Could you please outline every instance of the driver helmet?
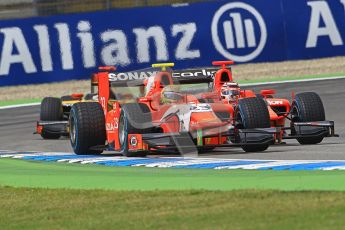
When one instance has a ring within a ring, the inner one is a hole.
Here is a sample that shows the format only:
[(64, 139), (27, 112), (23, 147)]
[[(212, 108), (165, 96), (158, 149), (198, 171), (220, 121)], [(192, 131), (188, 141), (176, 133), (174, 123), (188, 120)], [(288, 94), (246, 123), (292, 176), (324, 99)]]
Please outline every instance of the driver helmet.
[(182, 100), (183, 99), (183, 95), (180, 93), (179, 88), (178, 86), (174, 85), (169, 85), (164, 88), (161, 93), (161, 102), (165, 104), (170, 103), (175, 103)]
[(237, 83), (235, 82), (227, 82), (226, 84), (225, 82), (221, 88), (221, 98), (226, 100), (229, 102), (236, 102), (238, 99), (240, 95), (240, 89)]

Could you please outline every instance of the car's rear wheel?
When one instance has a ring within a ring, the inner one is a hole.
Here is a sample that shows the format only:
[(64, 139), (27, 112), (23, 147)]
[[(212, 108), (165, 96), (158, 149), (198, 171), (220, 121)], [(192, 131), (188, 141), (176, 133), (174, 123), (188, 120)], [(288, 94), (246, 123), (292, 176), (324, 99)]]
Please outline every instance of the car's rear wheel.
[[(52, 97), (47, 97), (42, 100), (41, 104), (40, 113), (40, 120), (43, 121), (59, 121), (63, 120), (63, 109), (61, 99)], [(48, 132), (44, 127), (41, 133), (42, 138), (47, 139), (56, 139), (60, 138), (61, 134), (57, 133)]]
[(119, 141), (124, 155), (128, 157), (141, 157), (147, 155), (147, 151), (134, 151), (136, 152), (129, 151), (128, 144), (128, 134), (140, 134), (149, 133), (153, 131), (152, 119), (150, 110), (146, 104), (138, 103), (129, 103), (121, 105), (121, 113), (119, 121)]
[[(266, 104), (263, 99), (254, 97), (252, 98), (244, 98), (239, 100), (238, 107), (236, 113), (236, 127), (240, 129), (268, 128), (270, 127), (270, 119), (268, 110)], [(265, 151), (269, 146), (269, 144), (254, 144), (250, 145), (241, 145), (242, 149), (246, 152), (258, 152)]]
[(81, 102), (73, 105), (70, 114), (69, 124), (70, 130), (70, 141), (73, 149), (76, 154), (99, 154), (104, 151), (101, 149), (95, 149), (96, 146), (101, 146), (105, 144), (106, 137), (105, 124), (105, 119), (104, 115), (103, 110), (100, 104), (96, 102)]
[[(292, 122), (302, 122), (321, 121), (325, 121), (325, 112), (323, 104), (321, 99), (319, 95), (313, 92), (307, 92), (303, 93), (300, 93), (296, 95), (294, 100), (292, 104)], [(298, 137), (297, 140), (300, 144), (318, 144), (323, 140), (324, 136), (319, 136), (317, 137)]]

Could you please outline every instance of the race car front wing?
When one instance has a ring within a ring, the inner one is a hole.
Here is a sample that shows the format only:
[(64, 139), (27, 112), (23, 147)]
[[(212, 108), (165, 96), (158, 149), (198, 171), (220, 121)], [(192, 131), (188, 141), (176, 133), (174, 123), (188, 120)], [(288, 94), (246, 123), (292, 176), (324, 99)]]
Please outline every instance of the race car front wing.
[(36, 132), (35, 130), (34, 134), (42, 134), (42, 132), (48, 133), (51, 134), (59, 134), (63, 136), (68, 136), (69, 134), (67, 126), (68, 125), (68, 121), (38, 121), (36, 124)]
[(289, 135), (285, 135), (281, 138), (286, 139), (294, 139), (302, 137), (309, 137), (314, 138), (323, 136), (324, 137), (339, 137), (339, 135), (335, 134), (335, 128), (334, 121), (315, 121), (311, 122), (294, 122), (291, 127), (283, 128), (283, 130), (291, 130), (291, 134)]
[[(229, 131), (215, 134), (202, 135), (202, 132), (207, 133), (207, 130), (193, 132), (169, 133), (157, 133), (135, 134), (128, 134), (128, 141), (129, 151), (146, 151), (152, 153), (168, 152), (175, 153), (179, 152), (181, 155), (185, 155), (200, 149), (203, 149), (219, 147), (239, 147), (251, 145), (269, 145), (274, 143), (275, 136), (281, 132), (281, 128), (264, 128), (260, 129), (239, 129), (235, 130), (231, 129)], [(113, 150), (109, 145), (107, 146), (96, 146), (92, 149), (98, 149)]]

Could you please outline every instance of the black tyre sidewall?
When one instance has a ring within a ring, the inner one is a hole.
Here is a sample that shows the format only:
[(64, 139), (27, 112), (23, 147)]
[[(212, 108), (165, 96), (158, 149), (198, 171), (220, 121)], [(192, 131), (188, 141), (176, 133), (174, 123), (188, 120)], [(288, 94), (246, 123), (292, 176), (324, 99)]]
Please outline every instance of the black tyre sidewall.
[[(129, 154), (128, 153), (128, 121), (125, 113), (123, 109), (121, 109), (121, 111), (119, 123), (119, 142), (121, 146), (121, 150), (120, 151), (125, 155)], [(120, 126), (124, 125), (122, 126), (124, 126), (124, 131), (123, 129), (124, 135), (124, 139), (122, 143), (121, 144), (120, 135)]]
[[(40, 120), (43, 121), (59, 121), (63, 120), (63, 110), (62, 103), (61, 99), (52, 97), (47, 97), (42, 100), (40, 108)], [(61, 134), (57, 133), (52, 133), (46, 132), (45, 128), (43, 128), (41, 134), (42, 138), (47, 139), (56, 139), (60, 138)]]
[[(269, 114), (266, 103), (263, 99), (254, 97), (252, 98), (245, 98), (240, 100), (238, 106), (236, 113), (236, 120), (239, 114), (242, 124), (242, 128), (246, 129), (259, 128), (270, 128), (270, 119)], [(269, 146), (269, 144), (257, 144), (253, 145), (244, 145), (240, 147), (246, 152), (258, 152), (265, 151)]]
[[(128, 134), (142, 134), (151, 132), (152, 128), (136, 128), (130, 124), (130, 119), (134, 119), (134, 122), (139, 122), (137, 119), (139, 118), (138, 115), (142, 115), (142, 118), (144, 118), (144, 122), (152, 122), (151, 114), (149, 118), (147, 113), (146, 116), (144, 113), (150, 112), (149, 108), (145, 104), (135, 103), (129, 103), (131, 104), (126, 104), (122, 105), (121, 110), (120, 121), (123, 116), (123, 119), (125, 128), (124, 130), (125, 134), (124, 141), (124, 145), (121, 146), (121, 150), (122, 154), (128, 157), (143, 157), (147, 155), (147, 151), (143, 151), (131, 152), (129, 151), (128, 142)], [(138, 109), (139, 107), (141, 110), (140, 112)], [(119, 122), (119, 129), (121, 124)], [(133, 118), (129, 118), (130, 115)]]
[[(105, 122), (105, 118), (101, 106), (96, 102), (81, 102), (73, 105), (70, 113), (70, 117), (69, 121), (71, 133), (70, 134), (70, 141), (73, 149), (76, 154), (99, 154), (103, 152), (102, 150), (92, 150), (91, 148), (96, 145), (104, 145), (106, 139)], [(74, 129), (75, 135), (75, 141), (72, 140), (73, 136), (72, 129)], [(92, 124), (85, 124), (90, 121), (95, 122)], [(99, 122), (100, 126), (97, 126), (97, 122)], [(88, 111), (84, 114), (81, 114), (85, 112), (83, 111)], [(91, 115), (93, 117), (87, 117)], [(95, 114), (95, 112), (98, 113), (100, 114)], [(74, 125), (74, 127), (71, 126)]]
[[(321, 99), (317, 93), (311, 92), (301, 93), (296, 95), (294, 101), (293, 101), (291, 110), (293, 115), (294, 115), (293, 120), (295, 122), (304, 122), (321, 121), (325, 121), (325, 112), (323, 104)], [(297, 140), (300, 144), (317, 144), (322, 141), (324, 137), (320, 136), (321, 137), (298, 137)]]
[(78, 117), (76, 113), (76, 110), (72, 107), (71, 111), (70, 112), (69, 120), (70, 130), (72, 129), (72, 126), (74, 126), (73, 129), (75, 129), (75, 138), (74, 143), (72, 139), (73, 137), (71, 132), (70, 134), (70, 139), (71, 145), (75, 153), (76, 151), (77, 153), (78, 139), (79, 131), (78, 133), (79, 128)]
[(40, 118), (41, 121), (59, 121), (63, 119), (63, 110), (62, 103), (61, 99), (52, 97), (47, 97), (43, 99), (41, 103)]
[[(325, 119), (325, 113), (323, 104), (320, 97), (315, 93), (311, 92), (307, 92), (305, 93), (297, 94), (292, 104), (292, 112), (296, 108), (298, 117), (296, 121), (306, 122), (317, 121), (324, 121)], [(310, 109), (313, 111), (308, 111), (308, 109)]]
[[(263, 99), (259, 98), (251, 97), (253, 98), (245, 98), (240, 100), (238, 106), (237, 111), (240, 115), (241, 116), (244, 128), (248, 129), (255, 128), (269, 128), (270, 126), (270, 118), (266, 103)], [(256, 107), (251, 109), (251, 111), (250, 112), (248, 108), (253, 106)], [(254, 114), (248, 114), (247, 111), (251, 113), (252, 112)]]

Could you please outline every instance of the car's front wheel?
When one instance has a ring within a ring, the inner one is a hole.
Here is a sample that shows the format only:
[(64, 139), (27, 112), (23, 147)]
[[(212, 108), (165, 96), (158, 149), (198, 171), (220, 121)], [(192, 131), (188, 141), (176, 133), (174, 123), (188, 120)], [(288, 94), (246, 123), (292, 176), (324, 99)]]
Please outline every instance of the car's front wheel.
[[(239, 129), (245, 129), (266, 128), (270, 128), (270, 119), (269, 114), (266, 103), (263, 99), (255, 97), (251, 98), (244, 98), (239, 100), (238, 107), (235, 114), (236, 122), (236, 127)], [(242, 149), (246, 152), (258, 152), (265, 151), (269, 146), (269, 144), (252, 144), (248, 145), (242, 145)]]
[(150, 110), (147, 105), (139, 103), (130, 103), (121, 105), (121, 113), (119, 121), (119, 142), (124, 155), (128, 157), (139, 157), (146, 156), (147, 151), (129, 151), (128, 146), (128, 134), (141, 134), (148, 133), (152, 132), (153, 127), (152, 123), (152, 119), (151, 115)]
[[(61, 99), (52, 97), (47, 97), (42, 100), (40, 110), (40, 120), (43, 121), (59, 121), (63, 120), (63, 108)], [(47, 139), (56, 139), (60, 138), (61, 134), (57, 133), (48, 132), (47, 130), (43, 129), (41, 133), (42, 138)]]
[(97, 146), (101, 146), (105, 144), (106, 137), (105, 124), (105, 119), (104, 115), (103, 110), (100, 104), (96, 102), (81, 102), (73, 105), (70, 114), (69, 124), (70, 136), (70, 141), (73, 149), (76, 154), (100, 154), (104, 150), (92, 148)]
[[(307, 92), (303, 93), (300, 93), (296, 95), (294, 100), (292, 104), (292, 122), (302, 122), (321, 121), (325, 121), (325, 112), (323, 104), (321, 99), (319, 95), (313, 92)], [(302, 137), (297, 137), (297, 141), (301, 144), (318, 144), (323, 140), (324, 136), (308, 137)], [(318, 129), (324, 129), (322, 128), (315, 128)]]

